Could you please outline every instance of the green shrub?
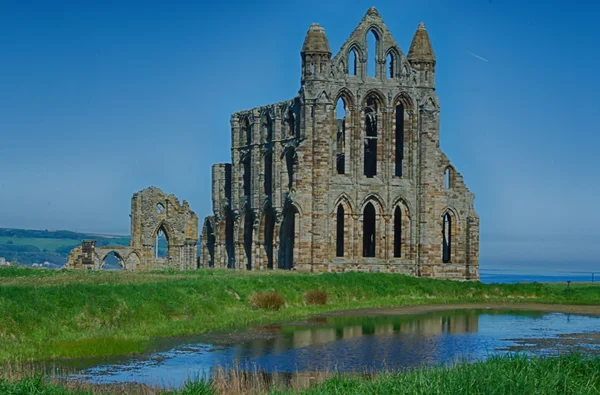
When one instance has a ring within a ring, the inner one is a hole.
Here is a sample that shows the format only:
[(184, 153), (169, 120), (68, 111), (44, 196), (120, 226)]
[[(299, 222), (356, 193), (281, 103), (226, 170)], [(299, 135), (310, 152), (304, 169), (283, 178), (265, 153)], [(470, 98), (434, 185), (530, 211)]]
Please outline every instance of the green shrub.
[(285, 300), (281, 295), (276, 292), (257, 292), (250, 295), (249, 300), (250, 305), (254, 308), (258, 309), (273, 310), (278, 310), (285, 304)]

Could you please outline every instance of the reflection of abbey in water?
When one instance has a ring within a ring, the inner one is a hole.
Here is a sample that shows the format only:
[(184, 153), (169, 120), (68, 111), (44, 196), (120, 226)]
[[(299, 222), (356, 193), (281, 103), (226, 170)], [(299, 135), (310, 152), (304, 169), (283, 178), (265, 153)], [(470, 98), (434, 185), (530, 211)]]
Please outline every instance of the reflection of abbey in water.
[(443, 361), (453, 349), (448, 347), (448, 336), (477, 333), (479, 318), (477, 312), (462, 312), (458, 313), (435, 313), (427, 315), (407, 317), (400, 316), (339, 318), (329, 317), (321, 321), (312, 321), (307, 326), (272, 326), (264, 329), (274, 331), (272, 337), (261, 336), (237, 346), (234, 357), (236, 361), (251, 361), (257, 368), (269, 371), (294, 372), (299, 371), (330, 370), (336, 366), (348, 370), (363, 369), (377, 363), (386, 363), (400, 366), (419, 366), (423, 364), (436, 364)]
[(301, 86), (298, 96), (288, 101), (236, 113), (231, 116), (232, 163), (213, 165), (213, 215), (206, 218), (202, 231), (201, 266), (244, 269), (293, 268), (309, 271), (340, 271), (351, 270), (400, 272), (418, 276), (465, 279), (478, 279), (479, 219), (473, 207), (474, 196), (466, 187), (461, 176), (440, 149), (440, 105), (435, 89), (436, 60), (425, 25), (420, 23), (406, 57), (376, 10), (371, 8), (337, 54), (333, 56), (323, 27), (313, 23), (309, 28), (301, 51), (302, 65)]

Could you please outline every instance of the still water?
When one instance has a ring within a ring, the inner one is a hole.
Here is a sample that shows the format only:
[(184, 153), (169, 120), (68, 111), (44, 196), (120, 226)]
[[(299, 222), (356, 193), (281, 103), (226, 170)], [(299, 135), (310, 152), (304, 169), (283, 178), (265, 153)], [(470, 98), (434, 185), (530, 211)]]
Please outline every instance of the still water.
[(323, 316), (300, 322), (263, 327), (232, 333), (212, 333), (200, 337), (172, 340), (144, 356), (108, 361), (80, 361), (72, 366), (80, 372), (72, 376), (102, 383), (136, 382), (177, 388), (189, 378), (208, 377), (219, 366), (232, 366), (269, 373), (287, 374), (307, 372), (361, 372), (450, 363), (457, 360), (479, 360), (494, 354), (518, 351), (536, 355), (554, 354), (574, 349), (589, 353), (600, 352), (600, 318), (570, 314), (491, 310), (461, 310), (450, 312), (440, 312), (408, 316), (373, 316), (373, 312), (367, 316)]

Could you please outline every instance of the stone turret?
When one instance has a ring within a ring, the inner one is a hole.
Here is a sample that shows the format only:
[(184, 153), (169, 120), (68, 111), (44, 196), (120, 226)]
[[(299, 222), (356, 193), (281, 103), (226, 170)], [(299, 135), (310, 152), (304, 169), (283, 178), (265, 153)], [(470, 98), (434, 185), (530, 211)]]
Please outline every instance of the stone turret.
[(317, 23), (313, 23), (308, 29), (301, 52), (302, 62), (302, 80), (311, 79), (321, 79), (326, 78), (330, 68), (331, 56), (332, 54), (324, 28)]
[(407, 58), (411, 65), (419, 74), (419, 84), (427, 86), (434, 87), (435, 68), (436, 60), (434, 53), (425, 24), (421, 21), (413, 38), (408, 54)]

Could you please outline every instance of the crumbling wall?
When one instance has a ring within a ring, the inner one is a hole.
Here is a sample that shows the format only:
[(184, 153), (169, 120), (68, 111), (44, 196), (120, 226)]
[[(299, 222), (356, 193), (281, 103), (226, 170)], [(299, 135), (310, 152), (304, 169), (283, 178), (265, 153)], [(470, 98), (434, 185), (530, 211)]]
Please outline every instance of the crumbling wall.
[[(196, 250), (198, 235), (198, 216), (191, 210), (187, 201), (180, 202), (174, 195), (167, 195), (158, 188), (154, 187), (149, 187), (134, 194), (131, 200), (131, 237), (129, 246), (107, 246), (97, 247), (94, 241), (83, 241), (82, 246), (74, 248), (69, 256), (66, 268), (77, 269), (99, 270), (103, 267), (105, 259), (110, 253), (114, 253), (123, 269), (128, 271), (150, 269), (166, 269), (191, 270), (197, 268)], [(162, 230), (167, 238), (167, 257), (158, 257), (156, 249), (158, 245), (157, 240), (158, 233)]]

